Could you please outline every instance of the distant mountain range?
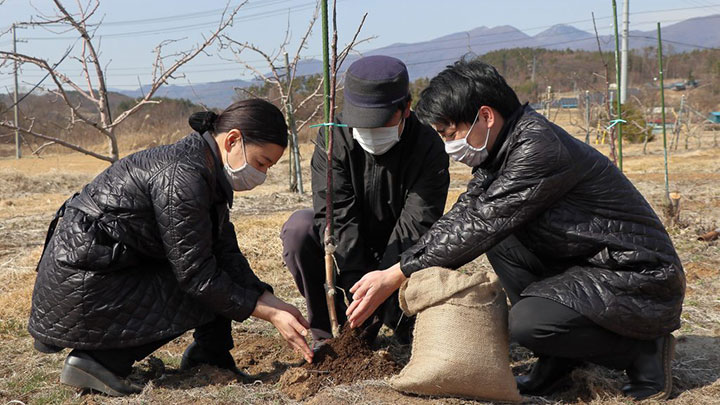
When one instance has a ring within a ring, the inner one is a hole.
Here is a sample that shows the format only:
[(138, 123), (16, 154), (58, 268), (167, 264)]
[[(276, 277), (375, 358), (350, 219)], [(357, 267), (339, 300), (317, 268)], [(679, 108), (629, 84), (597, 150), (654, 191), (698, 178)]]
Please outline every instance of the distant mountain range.
[[(494, 50), (525, 47), (555, 49), (567, 49), (591, 51), (597, 51), (597, 42), (594, 34), (586, 32), (569, 25), (553, 26), (531, 37), (514, 27), (506, 25), (494, 27), (482, 26), (469, 31), (450, 34), (427, 41), (414, 43), (398, 43), (366, 52), (363, 56), (379, 54), (397, 57), (405, 62), (412, 80), (424, 77), (432, 77), (454, 61), (469, 53), (481, 55)], [(720, 14), (689, 19), (663, 28), (663, 40), (669, 51), (677, 53), (696, 49), (720, 47)], [(235, 88), (251, 86), (253, 82), (238, 80), (198, 84), (192, 86), (172, 85), (162, 87), (156, 95), (171, 98), (185, 98), (214, 107), (224, 107), (232, 102), (232, 98), (236, 93)], [(637, 49), (657, 46), (656, 30), (642, 31), (630, 31), (630, 49)], [(305, 60), (298, 65), (298, 75), (304, 75), (320, 73), (322, 68), (321, 60)], [(615, 48), (612, 35), (599, 36), (604, 51), (611, 51)], [(132, 97), (139, 97), (142, 93), (139, 89), (132, 91), (118, 91)], [(345, 68), (360, 56), (350, 56), (344, 63)]]
[[(221, 108), (225, 107), (231, 103), (233, 97), (236, 93), (236, 88), (246, 88), (255, 83), (251, 81), (237, 80), (228, 80), (226, 81), (213, 82), (188, 85), (163, 85), (155, 94), (156, 97), (179, 98), (187, 99), (197, 103), (201, 103), (213, 108)], [(115, 92), (120, 93), (135, 98), (141, 97), (148, 92), (149, 86), (144, 86), (135, 90), (126, 91), (128, 90), (109, 89)]]

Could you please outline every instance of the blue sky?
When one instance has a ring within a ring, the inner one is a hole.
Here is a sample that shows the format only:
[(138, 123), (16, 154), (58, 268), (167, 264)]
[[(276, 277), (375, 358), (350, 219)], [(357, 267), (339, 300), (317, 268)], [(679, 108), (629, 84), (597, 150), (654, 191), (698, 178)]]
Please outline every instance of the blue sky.
[[(368, 50), (400, 42), (405, 43), (422, 41), (483, 26), (512, 25), (529, 35), (534, 35), (555, 24), (568, 24), (592, 33), (591, 11), (595, 13), (600, 34), (612, 33), (611, 0), (481, 1), (439, 0), (339, 0), (338, 6), (339, 45), (348, 42), (365, 12), (368, 16), (360, 37), (376, 37), (357, 49)], [(175, 50), (188, 48), (208, 34), (219, 20), (225, 1), (172, 0), (102, 0), (97, 16), (91, 22), (103, 21), (96, 34), (100, 41), (101, 60), (107, 67), (109, 88), (136, 89), (139, 83), (148, 84), (153, 60), (152, 49), (164, 39), (177, 39)], [(283, 39), (289, 21), (291, 32), (291, 55), (315, 8), (314, 0), (249, 0), (241, 10), (235, 23), (226, 33), (236, 41), (248, 41), (269, 52), (276, 50)], [(653, 30), (657, 21), (667, 26), (688, 18), (720, 13), (720, 0), (631, 0), (631, 30)], [(220, 52), (214, 45), (207, 55), (201, 55), (182, 69), (186, 77), (175, 80), (175, 84), (198, 83), (251, 77), (252, 73), (235, 62), (232, 54)], [(18, 43), (18, 51), (46, 59), (51, 63), (56, 62), (75, 41), (74, 32), (51, 32), (45, 29), (36, 28), (18, 30), (18, 37), (26, 41)], [(0, 32), (4, 32), (13, 22), (26, 21), (33, 15), (52, 12), (52, 2), (47, 0), (0, 0)], [(309, 45), (302, 54), (307, 57), (321, 57), (320, 25), (318, 21)], [(43, 76), (33, 68), (23, 68), (21, 86), (29, 87)], [(0, 93), (12, 87), (11, 68), (0, 66)], [(80, 64), (69, 58), (62, 63), (60, 70), (77, 79)], [(263, 71), (267, 70), (256, 54), (249, 53), (241, 58)], [(12, 50), (11, 34), (0, 35), (0, 49)], [(68, 9), (77, 10), (76, 1), (66, 1)], [(618, 12), (622, 11), (622, 0), (618, 0)], [(240, 1), (232, 0), (230, 4), (237, 5)]]

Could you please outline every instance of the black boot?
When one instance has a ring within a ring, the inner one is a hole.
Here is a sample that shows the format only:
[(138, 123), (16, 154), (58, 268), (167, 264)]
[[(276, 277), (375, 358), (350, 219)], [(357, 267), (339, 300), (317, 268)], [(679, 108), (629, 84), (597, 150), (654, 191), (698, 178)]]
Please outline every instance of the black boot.
[(241, 377), (247, 377), (247, 375), (238, 369), (232, 356), (229, 351), (225, 351), (218, 353), (209, 351), (200, 346), (197, 342), (193, 341), (186, 349), (182, 358), (180, 368), (182, 370), (187, 370), (200, 365), (205, 364), (228, 370)]
[(533, 367), (530, 374), (516, 377), (516, 381), (519, 392), (523, 395), (543, 396), (571, 385), (570, 374), (581, 362), (569, 359), (547, 356), (549, 357), (540, 357)]
[(112, 396), (123, 396), (141, 393), (142, 387), (127, 380), (111, 372), (85, 352), (73, 350), (66, 358), (61, 374), (60, 379), (61, 383), (84, 389), (97, 391)]
[(626, 372), (629, 378), (630, 382), (621, 389), (624, 394), (637, 400), (645, 399), (664, 400), (668, 398), (672, 389), (671, 365), (674, 354), (674, 339), (672, 335), (667, 335), (652, 341), (648, 341), (638, 352)]

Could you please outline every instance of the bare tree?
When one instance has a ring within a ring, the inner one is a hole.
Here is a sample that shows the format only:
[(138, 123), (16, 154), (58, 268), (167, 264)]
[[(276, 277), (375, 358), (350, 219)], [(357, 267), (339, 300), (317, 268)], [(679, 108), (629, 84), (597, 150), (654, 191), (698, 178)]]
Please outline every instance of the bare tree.
[[(95, 34), (101, 23), (89, 24), (88, 21), (96, 14), (101, 0), (89, 0), (87, 6), (78, 1), (78, 12), (71, 13), (60, 0), (53, 0), (58, 14), (52, 17), (39, 16), (37, 21), (31, 21), (23, 24), (29, 26), (61, 26), (78, 34), (81, 49), (78, 55), (72, 57), (80, 63), (82, 70), (82, 83), (61, 72), (58, 68), (58, 63), (52, 64), (43, 58), (14, 52), (0, 51), (0, 67), (9, 62), (15, 62), (32, 64), (44, 71), (52, 82), (51, 87), (43, 87), (43, 89), (56, 95), (69, 107), (70, 115), (66, 130), (71, 130), (78, 124), (88, 127), (107, 138), (108, 149), (106, 154), (95, 152), (81, 145), (64, 140), (53, 134), (34, 130), (35, 118), (29, 118), (30, 125), (23, 127), (18, 123), (0, 119), (0, 127), (15, 130), (76, 151), (110, 162), (118, 161), (119, 155), (118, 144), (115, 131), (118, 125), (145, 105), (159, 103), (152, 98), (159, 88), (173, 78), (179, 68), (206, 50), (220, 35), (224, 29), (231, 25), (234, 17), (247, 0), (232, 9), (226, 7), (214, 32), (188, 50), (167, 54), (163, 53), (164, 48), (178, 40), (164, 40), (154, 49), (155, 59), (152, 69), (152, 78), (150, 86), (144, 96), (131, 107), (116, 117), (112, 118), (106, 82), (106, 67), (102, 65), (99, 54), (99, 46), (95, 40)], [(84, 105), (87, 101), (91, 107), (92, 112), (88, 113)], [(72, 93), (79, 95), (80, 101), (73, 100)], [(74, 47), (70, 47), (66, 55), (70, 54)]]
[[(289, 184), (291, 191), (302, 192), (299, 146), (297, 142), (297, 134), (313, 120), (321, 110), (323, 105), (322, 98), (323, 80), (319, 80), (314, 88), (300, 98), (296, 97), (298, 68), (302, 58), (302, 52), (307, 49), (307, 44), (319, 15), (320, 2), (317, 6), (300, 41), (291, 58), (288, 56), (291, 38), (291, 32), (289, 18), (283, 41), (277, 49), (271, 52), (266, 52), (256, 45), (246, 41), (238, 41), (227, 35), (222, 35), (220, 39), (221, 48), (230, 50), (234, 56), (234, 60), (243, 65), (254, 74), (256, 78), (272, 88), (278, 94), (278, 102), (288, 122), (288, 126), (291, 133), (289, 139), (290, 156), (289, 163)], [(368, 13), (365, 13), (352, 39), (338, 55), (338, 68), (356, 45), (370, 40), (374, 37), (365, 38), (361, 40), (357, 39)], [(263, 72), (257, 67), (245, 61), (243, 52), (253, 52), (261, 57), (269, 71)], [(310, 113), (295, 121), (299, 111), (311, 107)], [(258, 94), (246, 89), (238, 89), (253, 97), (258, 97)]]

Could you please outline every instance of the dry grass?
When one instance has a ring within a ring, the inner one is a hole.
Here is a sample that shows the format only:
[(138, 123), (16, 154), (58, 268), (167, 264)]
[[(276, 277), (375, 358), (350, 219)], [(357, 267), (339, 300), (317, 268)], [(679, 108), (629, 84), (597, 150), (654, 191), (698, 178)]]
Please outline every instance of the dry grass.
[[(65, 354), (44, 355), (32, 350), (32, 341), (26, 330), (35, 267), (48, 221), (61, 202), (105, 167), (106, 163), (75, 154), (62, 154), (19, 161), (0, 159), (0, 360), (0, 405), (16, 400), (26, 404), (165, 403), (187, 404), (206, 403), (294, 403), (280, 392), (277, 381), (281, 371), (300, 360), (284, 344), (270, 325), (253, 319), (233, 326), (236, 347), (232, 352), (239, 366), (255, 376), (258, 382), (244, 385), (225, 373), (207, 367), (185, 375), (177, 371), (182, 352), (192, 338), (188, 333), (160, 349), (150, 358), (138, 364), (135, 377), (151, 380), (142, 394), (126, 399), (115, 399), (97, 395), (79, 395), (72, 389), (57, 383)], [(720, 224), (720, 161), (717, 148), (675, 152), (670, 160), (672, 188), (683, 193), (681, 224), (669, 230), (685, 266), (688, 282), (682, 328), (678, 331), (677, 357), (673, 365), (675, 389), (669, 403), (681, 405), (720, 404), (720, 244), (695, 241), (698, 234)], [(297, 196), (286, 192), (287, 157), (271, 172), (267, 185), (237, 196), (231, 215), (237, 229), (239, 244), (260, 277), (274, 286), (278, 295), (304, 310), (304, 304), (282, 262), (279, 234), (282, 225), (293, 210), (311, 205), (309, 195)], [(628, 400), (617, 395), (624, 380), (623, 374), (598, 367), (588, 367), (572, 374), (576, 383), (569, 391), (550, 398), (526, 398), (529, 404), (628, 404)], [(306, 402), (321, 405), (354, 403), (375, 404), (478, 404), (483, 403), (459, 399), (407, 396), (394, 392), (384, 381), (362, 381), (351, 385), (328, 387)], [(625, 171), (659, 213), (664, 194), (661, 143), (650, 143), (649, 155), (643, 155), (639, 146), (626, 146)], [(463, 190), (470, 176), (467, 168), (453, 163), (449, 207)], [(512, 345), (512, 364), (515, 374), (527, 371), (534, 360), (528, 351)], [(312, 145), (306, 143), (303, 147), (304, 180), (309, 180), (309, 161)], [(407, 357), (407, 347), (391, 346), (390, 352)], [(483, 256), (472, 265), (489, 268)]]

